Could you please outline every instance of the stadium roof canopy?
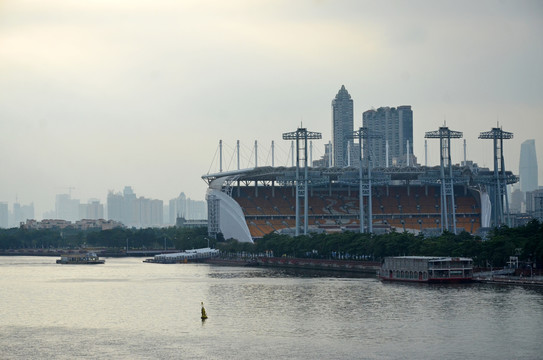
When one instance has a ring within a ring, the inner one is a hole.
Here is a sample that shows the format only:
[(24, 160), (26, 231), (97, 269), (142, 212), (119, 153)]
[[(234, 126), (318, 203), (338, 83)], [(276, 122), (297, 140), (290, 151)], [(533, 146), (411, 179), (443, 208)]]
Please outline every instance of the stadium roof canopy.
[[(295, 180), (296, 167), (278, 167), (264, 166), (260, 167), (243, 169), (202, 175), (202, 179), (209, 185), (213, 180), (225, 177), (229, 177), (241, 182), (291, 182)], [(440, 170), (439, 166), (431, 167), (418, 166), (414, 167), (399, 167), (377, 168), (372, 169), (372, 173), (376, 180), (380, 177), (390, 180), (407, 181), (421, 181), (427, 183), (437, 181), (440, 177)], [(341, 182), (350, 176), (355, 178), (360, 170), (356, 167), (313, 167), (308, 169), (309, 179), (313, 184), (328, 182)], [(469, 166), (459, 166), (453, 166), (454, 177), (459, 180), (454, 183), (466, 183), (473, 185), (480, 183), (486, 183), (483, 179), (489, 177), (491, 172), (485, 169), (478, 169), (474, 172)], [(507, 184), (519, 181), (517, 177), (507, 170), (506, 174)], [(299, 174), (303, 176), (303, 170), (301, 169)]]

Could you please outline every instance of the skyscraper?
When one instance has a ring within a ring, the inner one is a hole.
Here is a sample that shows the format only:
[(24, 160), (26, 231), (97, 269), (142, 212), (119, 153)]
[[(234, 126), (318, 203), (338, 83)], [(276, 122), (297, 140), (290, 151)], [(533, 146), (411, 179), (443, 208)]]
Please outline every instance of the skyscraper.
[(22, 205), (17, 202), (13, 204), (13, 216), (10, 222), (12, 223), (7, 226), (15, 227), (19, 227), (20, 223), (24, 222), (30, 219), (34, 219), (34, 207), (33, 203), (26, 205)]
[(61, 219), (69, 221), (75, 221), (79, 220), (79, 209), (80, 201), (76, 199), (72, 199), (70, 194), (56, 194), (55, 209), (55, 215), (56, 219)]
[(520, 160), (519, 165), (520, 183), (520, 187), (521, 191), (525, 193), (529, 191), (535, 191), (538, 187), (538, 169), (535, 145), (535, 140), (532, 139), (524, 141), (521, 145)]
[[(376, 110), (369, 110), (363, 113), (363, 126), (373, 133), (381, 135), (381, 138), (374, 138), (368, 139), (369, 149), (365, 149), (365, 153), (371, 148), (373, 166), (375, 167), (415, 165), (416, 159), (413, 154), (413, 114), (411, 106), (399, 106), (396, 108), (392, 107), (381, 107)], [(388, 162), (387, 159), (387, 151), (388, 153)]]
[(341, 88), (332, 102), (332, 132), (333, 162), (334, 166), (339, 167), (347, 166), (348, 150), (348, 142), (353, 140), (348, 138), (353, 132), (353, 100), (343, 84)]

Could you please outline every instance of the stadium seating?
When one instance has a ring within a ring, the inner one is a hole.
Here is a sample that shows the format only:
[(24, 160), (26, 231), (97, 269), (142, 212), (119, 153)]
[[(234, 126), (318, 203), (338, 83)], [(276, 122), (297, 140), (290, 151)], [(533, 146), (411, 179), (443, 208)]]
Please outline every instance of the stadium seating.
[[(373, 188), (372, 200), (373, 223), (393, 227), (399, 231), (408, 230), (416, 231), (440, 227), (441, 205), (440, 189), (438, 186), (412, 185), (408, 186), (378, 186)], [(256, 189), (250, 186), (241, 186), (240, 189), (235, 188), (232, 195), (244, 212), (251, 236), (257, 238), (272, 232), (295, 226), (295, 191), (293, 187), (280, 187), (260, 186)], [(359, 202), (358, 191), (344, 187), (330, 191), (328, 188), (311, 190), (308, 200), (308, 226), (337, 232), (342, 228), (357, 230), (359, 223)], [(455, 189), (455, 199), (457, 227), (473, 233), (480, 227), (480, 208), (477, 203), (476, 195), (459, 187)], [(304, 217), (304, 204), (301, 198), (300, 203), (301, 224)], [(364, 204), (366, 215), (368, 211), (366, 198)]]

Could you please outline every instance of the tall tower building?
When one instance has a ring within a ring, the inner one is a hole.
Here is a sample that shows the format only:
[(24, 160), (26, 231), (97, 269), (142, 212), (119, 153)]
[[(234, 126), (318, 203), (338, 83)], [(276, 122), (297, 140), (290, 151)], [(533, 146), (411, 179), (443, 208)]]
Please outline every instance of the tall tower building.
[(381, 107), (376, 110), (369, 110), (363, 113), (363, 126), (367, 128), (372, 132), (381, 135), (381, 138), (376, 138), (368, 139), (369, 149), (365, 149), (365, 153), (371, 148), (372, 154), (373, 166), (375, 167), (415, 165), (416, 159), (413, 154), (413, 114), (411, 106), (388, 107)]
[(348, 141), (353, 141), (347, 137), (353, 133), (353, 100), (343, 84), (341, 88), (332, 102), (332, 136), (333, 158), (333, 162), (334, 166), (339, 167), (347, 166), (348, 152)]
[(107, 196), (107, 216), (109, 220), (113, 220), (121, 222), (123, 219), (123, 195), (120, 193), (115, 193), (110, 190)]
[(531, 139), (523, 142), (521, 146), (519, 167), (520, 181), (520, 187), (521, 191), (525, 193), (529, 191), (533, 191), (538, 189), (538, 169), (535, 145), (535, 140)]

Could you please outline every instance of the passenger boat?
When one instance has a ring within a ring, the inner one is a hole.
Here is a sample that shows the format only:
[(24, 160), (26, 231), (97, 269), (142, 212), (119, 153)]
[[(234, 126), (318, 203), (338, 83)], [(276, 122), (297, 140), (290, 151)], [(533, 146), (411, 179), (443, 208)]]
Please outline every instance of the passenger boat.
[(219, 250), (213, 249), (209, 248), (204, 248), (188, 250), (181, 252), (177, 253), (173, 253), (159, 254), (154, 256), (154, 258), (144, 260), (144, 262), (151, 263), (160, 263), (164, 264), (179, 263), (196, 262), (215, 257), (220, 254)]
[(92, 264), (104, 264), (106, 260), (100, 260), (98, 254), (91, 252), (84, 254), (78, 253), (61, 255), (61, 258), (56, 261), (57, 264), (77, 264), (75, 265), (83, 264), (87, 265)]
[(402, 257), (386, 257), (379, 271), (379, 279), (386, 281), (422, 282), (429, 283), (468, 282), (472, 281), (473, 275), (473, 261), (471, 258), (457, 257), (436, 257), (414, 256), (404, 256)]

